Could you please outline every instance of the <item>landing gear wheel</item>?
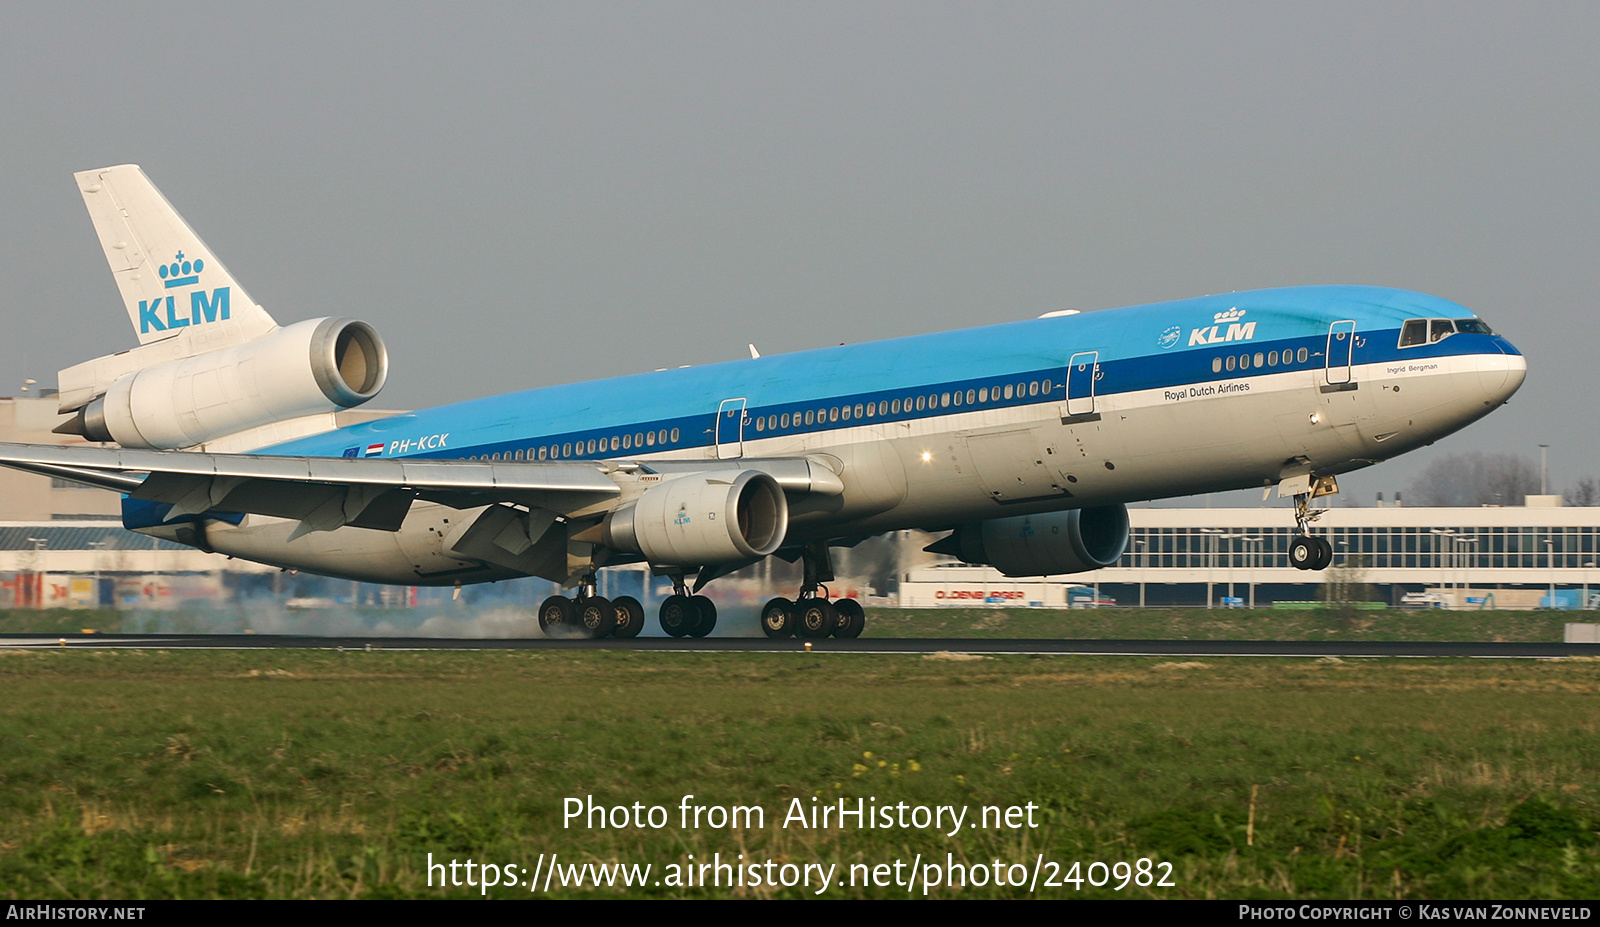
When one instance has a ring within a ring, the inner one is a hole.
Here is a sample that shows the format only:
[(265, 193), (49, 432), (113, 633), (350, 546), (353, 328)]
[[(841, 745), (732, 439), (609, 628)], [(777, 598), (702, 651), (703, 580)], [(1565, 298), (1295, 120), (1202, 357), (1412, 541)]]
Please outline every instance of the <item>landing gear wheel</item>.
[(663, 600), (659, 612), (659, 620), (662, 630), (672, 637), (682, 637), (689, 633), (698, 623), (697, 610), (687, 595), (674, 594)]
[(615, 608), (609, 600), (598, 596), (590, 596), (576, 603), (577, 625), (581, 637), (592, 639), (602, 638), (610, 634), (616, 626), (617, 618)]
[(1333, 561), (1334, 555), (1331, 543), (1324, 538), (1312, 538), (1317, 547), (1317, 554), (1309, 569), (1319, 571), (1327, 569)]
[(824, 599), (812, 597), (804, 599), (797, 603), (797, 618), (795, 629), (797, 636), (814, 639), (825, 638), (832, 632), (839, 622), (838, 614), (833, 605)]
[(556, 638), (569, 635), (575, 627), (576, 609), (571, 599), (557, 595), (546, 599), (541, 605), (536, 616), (541, 630), (547, 637)]
[(1311, 569), (1313, 564), (1320, 558), (1320, 547), (1315, 538), (1304, 536), (1297, 536), (1292, 541), (1289, 550), (1290, 565), (1299, 570)]
[(783, 597), (771, 599), (763, 608), (760, 619), (761, 627), (766, 636), (773, 639), (787, 638), (793, 634), (796, 621), (796, 605)]
[(694, 607), (697, 615), (697, 622), (687, 633), (689, 637), (703, 638), (709, 635), (716, 625), (717, 617), (717, 612), (714, 602), (706, 596), (696, 595), (688, 599)]
[(616, 623), (613, 633), (614, 638), (629, 639), (637, 637), (642, 629), (645, 617), (642, 605), (636, 598), (629, 596), (622, 596), (611, 601), (616, 614)]
[(838, 615), (838, 621), (832, 632), (835, 638), (858, 638), (864, 629), (865, 621), (864, 609), (857, 600), (849, 598), (843, 598), (834, 601), (833, 605)]

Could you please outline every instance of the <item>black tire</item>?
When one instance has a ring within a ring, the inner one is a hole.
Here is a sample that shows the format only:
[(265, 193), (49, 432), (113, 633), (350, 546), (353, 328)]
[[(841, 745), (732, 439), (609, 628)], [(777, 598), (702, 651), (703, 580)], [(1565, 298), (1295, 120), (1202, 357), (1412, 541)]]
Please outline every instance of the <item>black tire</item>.
[(637, 637), (641, 631), (645, 620), (643, 605), (635, 598), (628, 595), (611, 600), (616, 613), (617, 621), (613, 633), (614, 638), (629, 639)]
[(833, 605), (826, 600), (818, 598), (808, 598), (796, 603), (797, 612), (795, 631), (798, 636), (811, 639), (826, 638), (838, 624), (838, 614)]
[(693, 629), (698, 622), (697, 611), (688, 596), (674, 594), (663, 600), (659, 612), (659, 622), (663, 631), (673, 637), (683, 637)]
[(695, 626), (688, 633), (688, 637), (703, 638), (708, 636), (715, 627), (717, 622), (717, 610), (714, 602), (706, 596), (700, 595), (690, 597), (690, 602), (696, 609), (697, 618)]
[(771, 600), (763, 607), (760, 618), (761, 627), (767, 638), (778, 639), (790, 637), (794, 632), (796, 617), (796, 608), (794, 602), (780, 597)]
[(605, 638), (615, 629), (617, 618), (615, 608), (608, 599), (598, 596), (591, 596), (576, 603), (577, 625), (580, 635), (585, 638), (592, 639)]
[(1325, 570), (1333, 563), (1334, 553), (1331, 542), (1321, 537), (1313, 539), (1317, 546), (1318, 551), (1314, 563), (1308, 568), (1318, 571)]
[(865, 623), (864, 609), (857, 600), (849, 598), (834, 600), (833, 605), (838, 615), (838, 621), (832, 632), (834, 637), (849, 639), (859, 637), (864, 629)]
[(576, 617), (576, 608), (571, 599), (558, 595), (547, 598), (541, 605), (536, 616), (541, 630), (547, 637), (555, 638), (568, 636), (574, 632)]
[(1290, 565), (1296, 569), (1303, 570), (1311, 569), (1313, 564), (1319, 556), (1319, 547), (1314, 538), (1303, 536), (1297, 536), (1292, 541), (1289, 550), (1289, 557)]

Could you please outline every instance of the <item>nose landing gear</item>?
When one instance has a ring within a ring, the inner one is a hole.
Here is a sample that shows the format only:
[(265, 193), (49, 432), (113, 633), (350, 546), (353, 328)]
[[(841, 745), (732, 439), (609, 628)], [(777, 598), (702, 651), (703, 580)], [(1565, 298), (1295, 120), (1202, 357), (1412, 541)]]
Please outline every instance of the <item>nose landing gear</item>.
[(1327, 569), (1333, 561), (1333, 551), (1331, 543), (1324, 538), (1310, 535), (1309, 523), (1320, 517), (1326, 510), (1312, 510), (1310, 505), (1314, 492), (1302, 492), (1294, 495), (1296, 520), (1300, 534), (1291, 541), (1289, 552), (1290, 565), (1297, 569), (1321, 571)]

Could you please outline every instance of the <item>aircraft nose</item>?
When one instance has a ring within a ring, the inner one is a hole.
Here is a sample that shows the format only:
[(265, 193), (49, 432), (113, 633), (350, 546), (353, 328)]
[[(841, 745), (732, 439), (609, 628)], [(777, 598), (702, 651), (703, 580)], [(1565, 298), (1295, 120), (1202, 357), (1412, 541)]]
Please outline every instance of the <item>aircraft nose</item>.
[(1480, 386), (1488, 400), (1495, 405), (1503, 404), (1519, 389), (1526, 377), (1527, 366), (1524, 356), (1508, 343), (1502, 340), (1498, 346), (1502, 352), (1498, 355), (1482, 355), (1478, 377)]

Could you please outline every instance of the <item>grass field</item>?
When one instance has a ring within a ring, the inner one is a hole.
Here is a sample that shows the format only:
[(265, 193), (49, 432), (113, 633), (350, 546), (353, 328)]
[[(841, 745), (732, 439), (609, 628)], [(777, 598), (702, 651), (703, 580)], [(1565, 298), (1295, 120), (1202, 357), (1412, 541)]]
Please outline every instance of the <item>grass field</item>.
[[(429, 886), (428, 857), (543, 868), (553, 852), (563, 863), (651, 863), (653, 885), (562, 888), (558, 878), (547, 894), (566, 897), (808, 896), (817, 888), (675, 886), (666, 866), (734, 859), (838, 866), (826, 897), (922, 897), (923, 886), (860, 885), (874, 866), (933, 860), (983, 866), (987, 884), (929, 888), (930, 897), (1592, 898), (1600, 873), (1596, 802), (1600, 797), (1600, 661), (1205, 659), (578, 652), (190, 651), (0, 651), (0, 892), (10, 898), (477, 897), (478, 888)], [(784, 814), (794, 799), (960, 807), (1036, 806), (1033, 826), (964, 827), (952, 837), (930, 828), (784, 827)], [(1170, 886), (994, 885), (992, 861), (1067, 878), (1072, 863), (1135, 861), (1171, 862)], [(602, 805), (662, 806), (667, 827), (563, 827), (563, 800), (587, 795)], [(761, 826), (679, 826), (683, 795), (699, 806), (761, 806)], [(527, 897), (527, 888), (494, 887), (490, 896)]]

